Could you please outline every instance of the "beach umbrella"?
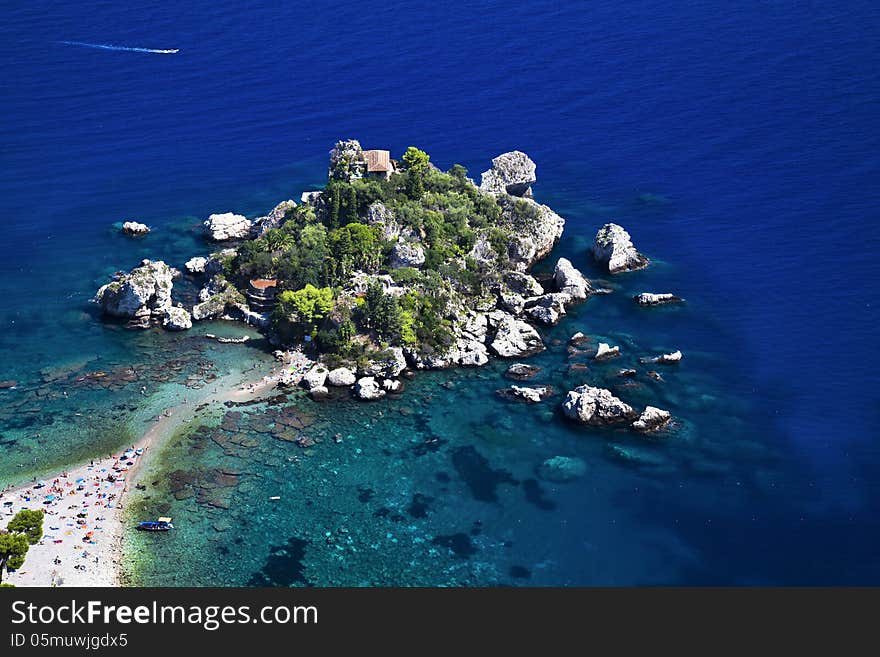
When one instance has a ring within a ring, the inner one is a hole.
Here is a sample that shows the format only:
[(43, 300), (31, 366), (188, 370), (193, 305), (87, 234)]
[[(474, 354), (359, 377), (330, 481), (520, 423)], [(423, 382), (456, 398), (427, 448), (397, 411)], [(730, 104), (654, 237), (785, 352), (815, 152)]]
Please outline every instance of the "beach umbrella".
[(54, 501), (56, 499), (55, 496), (50, 494), (51, 495), (47, 495), (45, 499), (50, 502)]

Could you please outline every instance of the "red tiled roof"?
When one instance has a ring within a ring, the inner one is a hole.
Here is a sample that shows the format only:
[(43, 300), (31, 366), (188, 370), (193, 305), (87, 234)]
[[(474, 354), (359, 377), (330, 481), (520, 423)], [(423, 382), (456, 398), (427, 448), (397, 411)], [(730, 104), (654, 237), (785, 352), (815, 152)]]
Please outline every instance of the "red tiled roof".
[(367, 172), (387, 172), (392, 170), (390, 158), (390, 152), (386, 150), (367, 150), (362, 152), (367, 165)]
[(254, 288), (260, 290), (265, 290), (269, 288), (277, 287), (277, 281), (274, 279), (255, 279), (250, 281), (250, 285)]

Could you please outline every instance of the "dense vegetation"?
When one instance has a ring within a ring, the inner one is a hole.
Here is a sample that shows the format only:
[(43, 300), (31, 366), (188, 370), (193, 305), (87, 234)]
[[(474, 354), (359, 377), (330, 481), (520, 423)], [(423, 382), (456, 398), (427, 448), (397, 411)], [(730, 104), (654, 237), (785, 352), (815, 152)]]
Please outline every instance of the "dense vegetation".
[(41, 510), (34, 510), (22, 509), (8, 523), (6, 530), (0, 530), (0, 582), (6, 569), (18, 569), (24, 564), (25, 558), (30, 546), (39, 542), (43, 534), (43, 519), (44, 515)]
[[(352, 359), (389, 344), (415, 346), (427, 352), (444, 349), (453, 341), (447, 313), (450, 302), (459, 295), (479, 295), (506, 258), (510, 229), (498, 225), (503, 210), (494, 197), (483, 193), (468, 179), (465, 168), (457, 164), (444, 173), (433, 166), (426, 152), (410, 146), (390, 179), (350, 177), (351, 162), (346, 160), (332, 169), (316, 207), (301, 205), (288, 211), (279, 227), (241, 245), (236, 256), (226, 263), (226, 274), (241, 290), (252, 277), (277, 278), (279, 294), (272, 326), (286, 342), (309, 335), (322, 350), (345, 359)], [(391, 267), (389, 256), (398, 240), (418, 246), (425, 259), (419, 267)], [(481, 236), (497, 256), (491, 266), (482, 265), (467, 255)], [(387, 294), (378, 280), (368, 281), (353, 290), (352, 275), (357, 271), (369, 276), (389, 274), (385, 282), (398, 288), (394, 294)], [(513, 211), (529, 212), (529, 206)]]

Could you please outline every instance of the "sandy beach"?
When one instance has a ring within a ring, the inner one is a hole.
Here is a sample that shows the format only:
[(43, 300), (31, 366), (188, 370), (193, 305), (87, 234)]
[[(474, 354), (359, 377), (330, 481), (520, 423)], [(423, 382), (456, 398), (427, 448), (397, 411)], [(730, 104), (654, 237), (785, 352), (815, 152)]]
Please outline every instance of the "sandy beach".
[(256, 380), (248, 380), (247, 375), (237, 374), (221, 378), (205, 388), (203, 395), (190, 398), (158, 415), (137, 442), (117, 454), (94, 460), (24, 486), (0, 492), (0, 526), (4, 526), (21, 509), (41, 509), (45, 511), (43, 539), (29, 548), (24, 566), (14, 573), (4, 573), (3, 582), (19, 586), (120, 586), (120, 566), (124, 533), (135, 529), (122, 526), (125, 492), (136, 485), (138, 471), (149, 458), (179, 427), (195, 418), (197, 413), (209, 411), (212, 406), (229, 401), (247, 401), (258, 398), (276, 387), (282, 375), (296, 383), (311, 362), (299, 352), (294, 352), (292, 362), (288, 360), (268, 375)]

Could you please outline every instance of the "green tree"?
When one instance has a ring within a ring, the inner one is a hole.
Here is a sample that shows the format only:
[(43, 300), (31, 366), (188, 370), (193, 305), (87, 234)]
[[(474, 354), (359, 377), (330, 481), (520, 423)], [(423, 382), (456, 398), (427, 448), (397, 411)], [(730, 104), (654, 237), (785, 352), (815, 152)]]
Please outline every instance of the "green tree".
[(332, 229), (339, 227), (340, 223), (341, 205), (342, 201), (340, 189), (340, 183), (331, 180), (325, 187), (321, 197), (325, 205), (326, 218), (325, 222), (328, 227)]
[(271, 252), (286, 250), (295, 243), (295, 237), (290, 233), (276, 228), (268, 230), (263, 237), (267, 250)]
[(41, 510), (35, 510), (23, 509), (14, 516), (7, 526), (8, 531), (26, 535), (28, 542), (33, 545), (39, 542), (43, 534), (43, 526), (44, 512)]
[(320, 288), (308, 284), (303, 288), (296, 291), (284, 291), (278, 297), (278, 303), (275, 310), (277, 322), (290, 322), (298, 326), (304, 334), (311, 334), (332, 309), (333, 305), (333, 293), (330, 287)]
[(459, 164), (454, 164), (449, 171), (448, 174), (454, 178), (461, 183), (465, 183), (467, 175), (467, 169), (463, 166)]
[(342, 224), (351, 224), (358, 221), (358, 203), (357, 192), (353, 186), (349, 184), (346, 188), (344, 200), (344, 212), (342, 218)]
[(19, 569), (24, 563), (26, 555), (29, 548), (28, 538), (22, 534), (12, 532), (0, 531), (0, 582), (4, 572), (8, 569)]
[(0, 530), (0, 582), (6, 569), (18, 569), (24, 564), (25, 558), (31, 544), (37, 543), (42, 536), (42, 511), (21, 510), (10, 522), (7, 530)]
[(429, 170), (429, 157), (427, 153), (411, 145), (404, 154), (402, 160), (407, 173), (406, 184), (406, 192), (408, 197), (414, 200), (419, 200), (424, 192), (425, 180)]

